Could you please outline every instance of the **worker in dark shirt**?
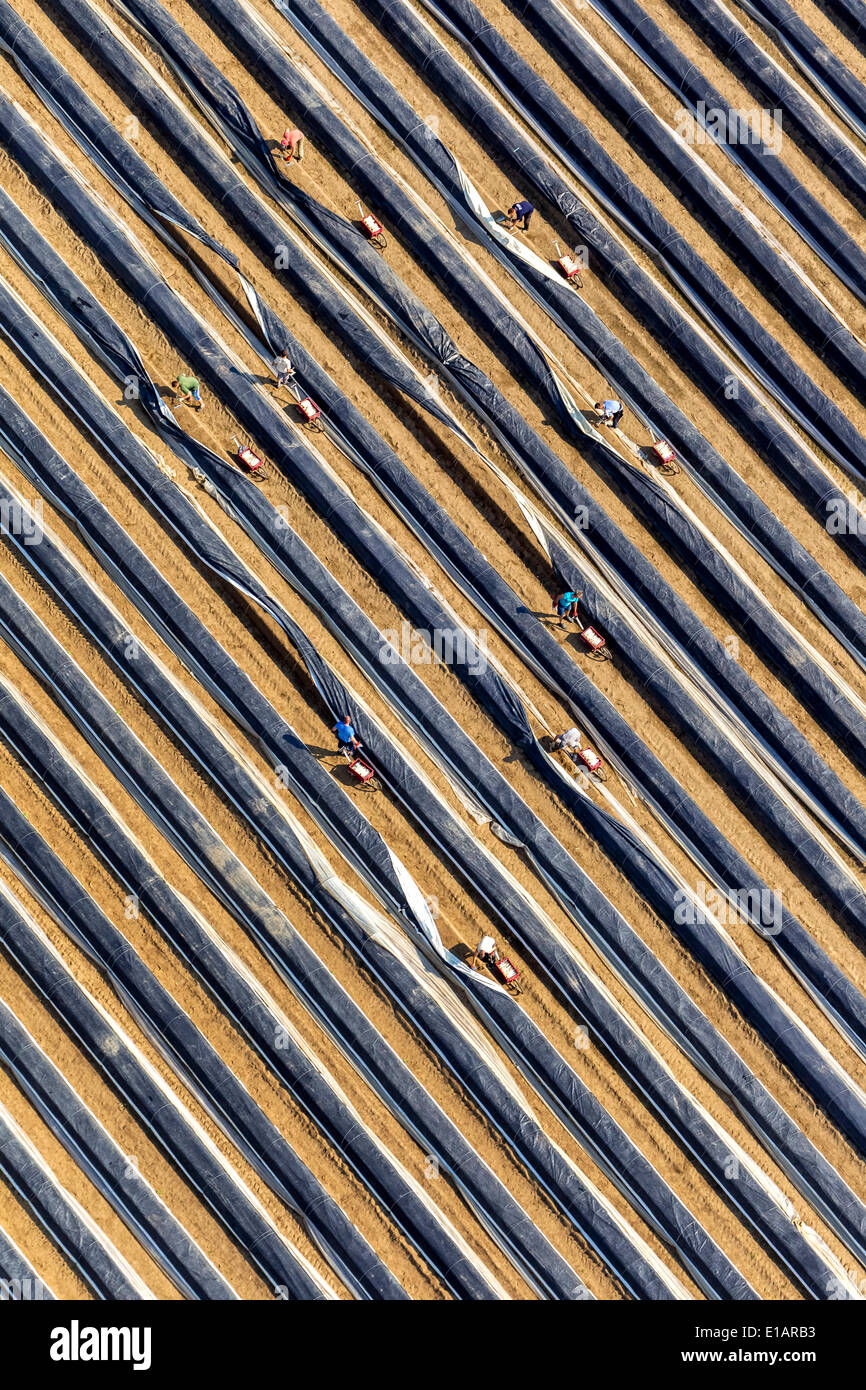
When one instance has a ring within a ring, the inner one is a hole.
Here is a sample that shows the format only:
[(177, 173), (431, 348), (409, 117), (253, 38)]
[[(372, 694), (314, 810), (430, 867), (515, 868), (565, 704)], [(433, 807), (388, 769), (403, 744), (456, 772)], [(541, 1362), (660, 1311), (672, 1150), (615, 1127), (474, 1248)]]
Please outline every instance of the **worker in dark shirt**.
[(532, 204), (524, 199), (514, 203), (508, 210), (506, 222), (510, 230), (523, 230), (528, 232), (531, 218), (535, 210)]

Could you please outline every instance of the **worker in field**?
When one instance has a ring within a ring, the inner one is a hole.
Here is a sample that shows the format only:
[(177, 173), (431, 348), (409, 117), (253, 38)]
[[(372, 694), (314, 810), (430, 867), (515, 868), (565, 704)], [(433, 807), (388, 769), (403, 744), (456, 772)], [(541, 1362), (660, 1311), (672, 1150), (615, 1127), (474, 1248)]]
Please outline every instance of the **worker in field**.
[(579, 600), (582, 596), (582, 591), (565, 590), (554, 601), (554, 609), (559, 619), (559, 627), (564, 629), (566, 620), (575, 622), (578, 620), (577, 613)]
[(475, 949), (469, 965), (475, 970), (479, 964), (486, 964), (492, 968), (500, 957), (493, 938), (486, 934)]
[(571, 756), (582, 748), (582, 736), (580, 731), (576, 727), (572, 727), (556, 737), (553, 741), (552, 746), (554, 750), (562, 750)]
[(516, 231), (522, 230), (528, 232), (531, 218), (535, 210), (532, 204), (525, 199), (516, 202), (509, 208), (506, 217), (506, 223), (511, 231)]
[(295, 370), (287, 354), (286, 348), (281, 348), (271, 365), (277, 379), (277, 387), (287, 386), (291, 378), (295, 377)]
[(349, 755), (358, 752), (361, 746), (355, 730), (350, 721), (349, 715), (337, 720), (331, 731), (336, 734), (338, 742), (338, 748), (340, 752)]
[(604, 424), (611, 428), (617, 428), (624, 413), (624, 406), (618, 399), (594, 402), (594, 408), (599, 416), (599, 423)]
[(305, 139), (301, 131), (296, 128), (286, 128), (280, 143), (283, 150), (283, 159), (287, 162), (294, 158), (299, 162), (304, 158)]
[(198, 411), (202, 409), (202, 403), (199, 380), (190, 374), (182, 374), (171, 382), (171, 387), (180, 404), (190, 405)]

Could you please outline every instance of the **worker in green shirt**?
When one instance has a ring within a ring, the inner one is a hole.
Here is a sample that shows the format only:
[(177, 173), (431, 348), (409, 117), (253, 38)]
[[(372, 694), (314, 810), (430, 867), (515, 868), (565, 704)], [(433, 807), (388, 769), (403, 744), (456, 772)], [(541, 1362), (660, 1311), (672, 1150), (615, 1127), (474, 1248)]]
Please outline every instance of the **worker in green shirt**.
[(171, 385), (176, 397), (180, 397), (180, 402), (193, 405), (196, 410), (200, 410), (202, 406), (199, 381), (193, 375), (181, 375), (172, 381)]

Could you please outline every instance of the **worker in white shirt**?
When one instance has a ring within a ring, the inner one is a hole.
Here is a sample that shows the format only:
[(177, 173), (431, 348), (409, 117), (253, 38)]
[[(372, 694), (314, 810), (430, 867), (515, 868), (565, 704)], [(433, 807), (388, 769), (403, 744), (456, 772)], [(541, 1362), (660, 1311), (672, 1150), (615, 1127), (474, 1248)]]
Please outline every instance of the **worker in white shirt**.
[(572, 727), (556, 737), (553, 741), (553, 749), (561, 749), (570, 755), (580, 750), (582, 743), (582, 736), (580, 732), (576, 727)]
[(285, 348), (282, 348), (271, 364), (274, 372), (277, 378), (277, 387), (287, 386), (290, 380), (295, 374), (295, 370), (290, 360), (287, 355)]
[(476, 969), (478, 962), (492, 966), (499, 956), (494, 939), (486, 934), (477, 946), (470, 962), (471, 968)]

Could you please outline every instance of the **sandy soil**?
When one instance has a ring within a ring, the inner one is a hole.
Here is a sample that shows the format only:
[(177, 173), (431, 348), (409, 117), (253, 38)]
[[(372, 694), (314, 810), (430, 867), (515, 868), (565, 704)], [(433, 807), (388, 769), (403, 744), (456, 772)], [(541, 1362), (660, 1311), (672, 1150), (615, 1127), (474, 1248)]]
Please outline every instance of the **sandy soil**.
[[(537, 1188), (502, 1140), (301, 895), (254, 836), (16, 558), (0, 551), (1, 569), (257, 877), (368, 1015), (600, 1298), (622, 1297), (622, 1291)], [(392, 394), (383, 391), (292, 299), (171, 153), (142, 128), (138, 149), (208, 230), (241, 256), (245, 272), (535, 611), (549, 607), (550, 574), (516, 511), (469, 453)], [(6, 344), (1, 345), (5, 384), (314, 750), (324, 749), (330, 720), (277, 631), (240, 599), (210, 584)], [(861, 1162), (617, 871), (519, 761), (487, 718), (447, 670), (421, 668), (423, 677), (463, 727), (484, 746), (775, 1095), (863, 1197), (866, 1180)], [(143, 958), (166, 984), (415, 1298), (447, 1297), (440, 1284), (145, 919), (122, 924)], [(797, 1289), (631, 1090), (613, 1060), (597, 1047), (575, 1049), (575, 1018), (526, 970), (525, 1007), (764, 1297), (798, 1298)], [(271, 971), (251, 942), (111, 778), (49, 696), (4, 647), (0, 665), (110, 797), (171, 882), (195, 902), (268, 988), (395, 1156), (420, 1175), (425, 1157)], [(860, 987), (866, 986), (861, 952), (758, 831), (746, 812), (675, 737), (615, 662), (589, 672), (739, 848)], [(0, 989), (129, 1153), (141, 1154), (154, 1183), (244, 1298), (269, 1296), (220, 1229), (55, 1022), (0, 961)], [(720, 637), (727, 624), (542, 414), (544, 413), (434, 283), (393, 238), (392, 263)], [(591, 282), (586, 298), (839, 580), (855, 592), (859, 581), (825, 536), (598, 282)], [(4, 155), (4, 186), (131, 335), (156, 379), (168, 381), (179, 368), (164, 338)], [(436, 895), (446, 945), (473, 942), (492, 924), (482, 901), (431, 854), (412, 822), (386, 796), (365, 799), (364, 809), (428, 894)], [(330, 7), (422, 113), (442, 112), (442, 132), (495, 205), (508, 197), (509, 181), (349, 2)], [(259, 365), (188, 275), (135, 218), (3, 61), (0, 81), (141, 237), (172, 283), (211, 321), (254, 372)], [(122, 892), (5, 749), (0, 779), (92, 895), (120, 925)], [(292, 1240), (324, 1271), (309, 1241), (141, 1036), (106, 982), (34, 907), (77, 977), (93, 990), (179, 1092)], [(401, 615), (281, 477), (271, 476), (265, 490), (273, 502), (288, 503), (296, 528), (382, 628), (399, 625)], [(173, 1291), (4, 1077), (0, 1091), (62, 1177), (162, 1297)], [(803, 1211), (805, 1206), (725, 1101), (649, 1022), (588, 947), (584, 953), (685, 1083)], [(339, 672), (407, 742), (405, 733), (323, 627), (262, 559), (238, 529), (201, 493), (200, 501)], [(833, 640), (685, 481), (682, 493), (756, 579), (768, 596), (850, 680), (857, 674)], [(736, 933), (750, 961), (863, 1085), (866, 1073), (764, 943), (741, 930)], [(424, 570), (474, 628), (484, 625), (419, 544), (360, 476), (325, 442), (321, 448), (361, 502)], [(124, 100), (36, 5), (21, 0), (18, 10), (119, 125), (129, 112)], [(186, 28), (240, 88), (266, 134), (282, 128), (283, 116), (196, 11), (181, 4)], [(446, 1179), (439, 1180), (434, 1198), (515, 1298), (529, 1293)], [(741, 646), (741, 662), (863, 796), (863, 780), (753, 652)], [(4, 254), (0, 271), (114, 403), (119, 391)], [(602, 386), (555, 326), (491, 263), (485, 269), (593, 396)], [(376, 147), (448, 224), (453, 225), (438, 196), (342, 90), (338, 99)], [(316, 150), (297, 173), (300, 182), (342, 211), (352, 208), (351, 185)], [(491, 632), (490, 645), (553, 729), (566, 715), (532, 675)], [(570, 936), (579, 938), (520, 855), (502, 846), (485, 827), (477, 832)], [(634, 156), (625, 168), (711, 259), (711, 245)], [(129, 619), (130, 630), (146, 633), (142, 621), (85, 550), (46, 506), (46, 518)], [(545, 1128), (624, 1213), (624, 1200), (536, 1099)], [(215, 447), (224, 449), (238, 427), (210, 396), (201, 417), (183, 421)], [(74, 1276), (21, 1214), (34, 1262), (73, 1295)], [(537, 56), (531, 39), (502, 4), (484, 7), (527, 57)], [(629, 808), (692, 880), (695, 874), (677, 848), (640, 808)], [(779, 339), (824, 385), (823, 370), (784, 324)], [(292, 806), (315, 839), (361, 893), (366, 891), (306, 815)], [(633, 1225), (699, 1297), (672, 1253), (631, 1213)], [(263, 0), (260, 9), (316, 72), (323, 69)], [(143, 418), (123, 405), (129, 428), (163, 452)], [(772, 310), (740, 281), (731, 280), (776, 333)], [(574, 106), (603, 140), (618, 138), (593, 111)], [(178, 662), (151, 633), (144, 639), (190, 684)], [(497, 454), (461, 407), (455, 408), (476, 439)], [(854, 311), (834, 282), (827, 287), (846, 314)], [(264, 762), (236, 728), (232, 733), (263, 770)], [(851, 1265), (814, 1213), (807, 1217)], [(0, 472), (30, 490), (4, 458)], [(435, 768), (412, 749), (452, 803)], [(560, 230), (543, 222), (539, 244)], [(203, 702), (222, 723), (225, 719), (199, 689)]]

